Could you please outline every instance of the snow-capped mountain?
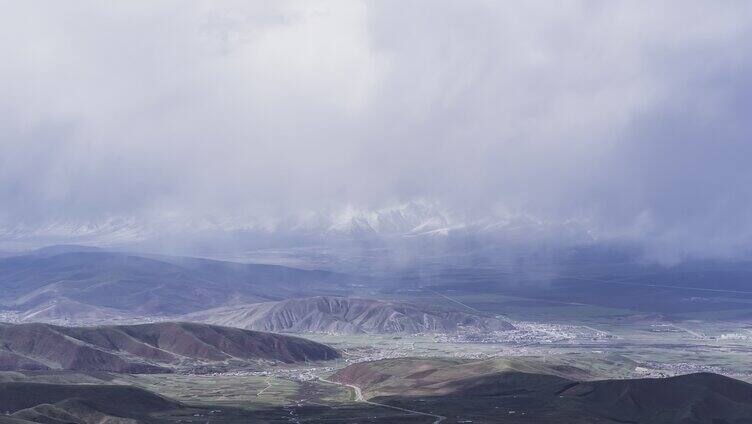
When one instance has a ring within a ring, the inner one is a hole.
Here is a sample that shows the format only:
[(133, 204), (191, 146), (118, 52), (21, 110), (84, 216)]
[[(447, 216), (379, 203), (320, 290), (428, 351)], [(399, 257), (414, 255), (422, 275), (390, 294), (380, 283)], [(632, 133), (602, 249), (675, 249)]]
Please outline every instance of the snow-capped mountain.
[(330, 233), (356, 236), (373, 235), (414, 235), (436, 231), (447, 231), (454, 225), (449, 213), (442, 211), (437, 205), (426, 202), (412, 202), (396, 206), (375, 210), (358, 209), (349, 207), (333, 217), (332, 222), (326, 230)]
[(0, 226), (0, 244), (13, 243), (30, 247), (53, 244), (73, 243), (100, 246), (126, 246), (158, 242), (163, 244), (188, 245), (198, 241), (216, 244), (230, 242), (235, 246), (266, 245), (286, 246), (346, 241), (371, 240), (398, 241), (471, 238), (492, 241), (519, 242), (549, 240), (592, 241), (593, 237), (581, 223), (567, 222), (563, 223), (538, 220), (525, 216), (488, 217), (480, 219), (461, 219), (438, 204), (426, 201), (415, 201), (377, 209), (371, 209), (348, 206), (334, 213), (316, 214), (310, 212), (276, 218), (267, 217), (263, 219), (236, 216), (188, 218), (176, 213), (149, 219), (137, 219), (133, 217), (109, 217), (100, 221), (84, 222), (57, 222), (35, 225)]
[(145, 239), (152, 236), (152, 232), (137, 220), (133, 218), (115, 217), (117, 218), (107, 218), (100, 221), (74, 222), (66, 221), (46, 223), (42, 225), (36, 225), (24, 224), (12, 226), (0, 226), (0, 242), (26, 244), (33, 245), (37, 244), (76, 243), (86, 243), (107, 245), (112, 244), (125, 244)]

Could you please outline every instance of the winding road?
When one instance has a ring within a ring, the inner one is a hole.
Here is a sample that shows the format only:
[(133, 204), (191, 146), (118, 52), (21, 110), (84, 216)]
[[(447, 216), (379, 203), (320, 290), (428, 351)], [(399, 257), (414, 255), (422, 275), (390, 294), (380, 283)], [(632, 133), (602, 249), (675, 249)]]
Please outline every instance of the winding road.
[(329, 380), (319, 377), (319, 380), (323, 382), (337, 385), (347, 387), (353, 390), (355, 394), (355, 401), (364, 403), (376, 406), (383, 407), (418, 415), (429, 416), (435, 418), (432, 424), (439, 424), (447, 418), (445, 416), (403, 408), (390, 405), (373, 402), (365, 399), (363, 396), (361, 388), (357, 386)]
[(271, 376), (268, 376), (265, 381), (267, 385), (266, 387), (257, 392), (257, 397), (260, 396), (267, 390), (271, 387)]

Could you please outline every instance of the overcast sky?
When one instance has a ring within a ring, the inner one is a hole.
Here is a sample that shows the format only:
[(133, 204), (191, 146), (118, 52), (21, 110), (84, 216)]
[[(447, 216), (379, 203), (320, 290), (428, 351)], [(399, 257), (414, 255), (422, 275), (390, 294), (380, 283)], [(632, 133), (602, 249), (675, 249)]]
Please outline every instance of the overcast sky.
[(439, 205), (462, 219), (523, 216), (546, 222), (580, 222), (601, 237), (634, 239), (696, 255), (732, 255), (751, 245), (752, 222), (752, 3), (747, 1), (542, 1), (510, 2), (488, 1), (180, 1), (2, 1), (0, 32), (0, 224), (33, 226), (56, 222), (92, 222), (116, 216), (144, 220), (231, 216), (252, 220), (302, 214), (329, 214), (346, 207), (379, 208), (419, 199)]

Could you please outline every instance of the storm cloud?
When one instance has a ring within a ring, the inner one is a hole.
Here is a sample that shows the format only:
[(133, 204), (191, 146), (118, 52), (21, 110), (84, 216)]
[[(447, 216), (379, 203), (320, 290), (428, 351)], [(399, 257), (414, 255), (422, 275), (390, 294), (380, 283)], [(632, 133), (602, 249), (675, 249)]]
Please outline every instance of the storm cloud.
[(94, 222), (119, 217), (141, 221), (287, 222), (335, 214), (346, 208), (376, 209), (417, 200), (439, 205), (458, 221), (522, 217), (545, 223), (576, 223), (597, 238), (641, 241), (658, 255), (733, 256), (748, 251), (752, 238), (752, 6), (749, 2), (624, 2), (351, 1), (249, 2), (245, 1), (71, 2), (26, 1), (4, 3), (0, 32), (0, 226), (34, 228), (57, 222)]

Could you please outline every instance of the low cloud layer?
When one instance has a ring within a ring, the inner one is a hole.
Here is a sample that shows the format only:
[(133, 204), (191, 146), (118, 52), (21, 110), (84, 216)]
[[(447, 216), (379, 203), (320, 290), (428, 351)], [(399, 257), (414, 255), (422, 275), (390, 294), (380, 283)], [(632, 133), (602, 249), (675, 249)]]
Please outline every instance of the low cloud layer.
[(0, 196), (0, 225), (30, 228), (57, 222), (96, 222), (122, 216), (139, 221), (188, 220), (277, 221), (336, 214), (354, 208), (377, 209), (416, 200), (440, 205), (459, 221), (522, 217), (548, 223), (577, 222), (599, 238), (639, 240), (658, 255), (737, 256), (752, 241), (752, 119), (752, 5), (748, 2), (528, 2), (523, 5), (481, 1), (203, 2), (27, 2), (6, 5), (0, 21)]

